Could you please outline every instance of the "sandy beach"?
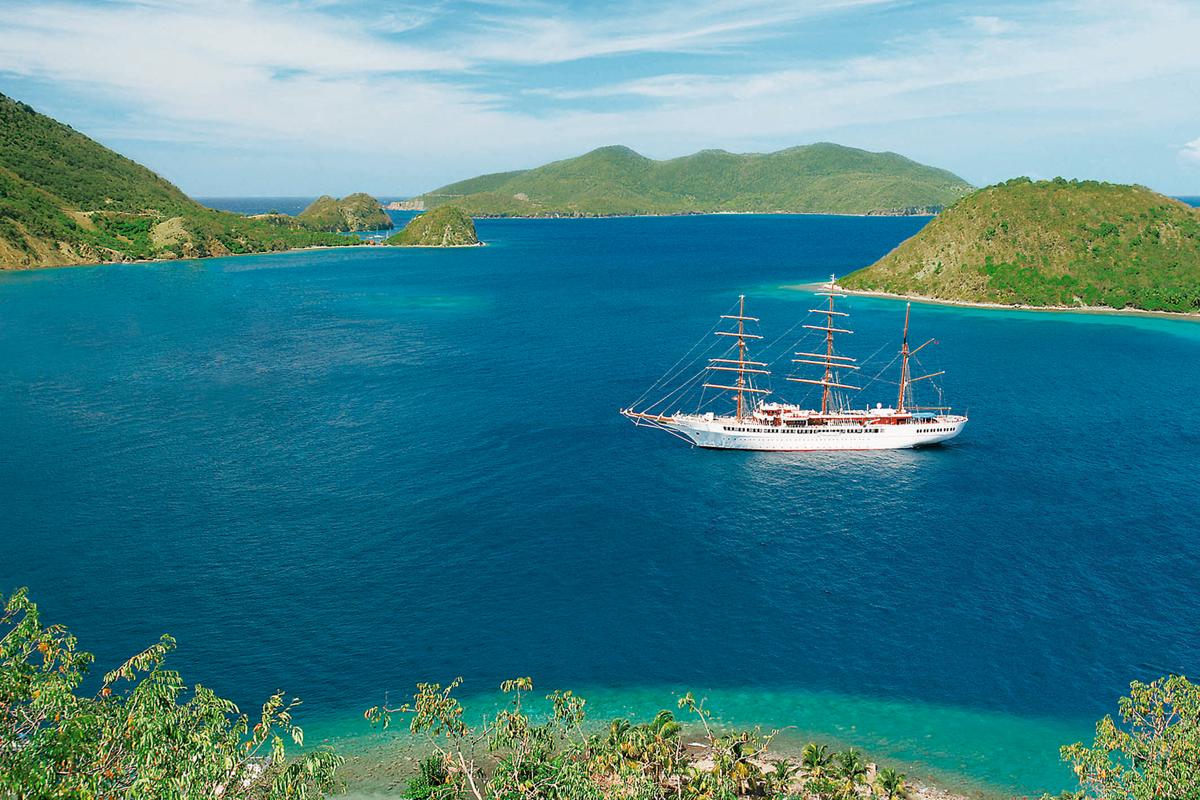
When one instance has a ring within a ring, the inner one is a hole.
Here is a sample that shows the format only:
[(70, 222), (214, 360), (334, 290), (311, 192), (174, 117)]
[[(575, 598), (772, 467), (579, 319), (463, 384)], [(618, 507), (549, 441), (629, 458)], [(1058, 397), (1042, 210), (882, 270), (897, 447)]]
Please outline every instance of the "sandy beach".
[[(1182, 312), (1156, 311), (1140, 309), (1119, 309), (1101, 306), (1038, 306), (1019, 304), (1008, 304), (944, 299), (914, 294), (899, 294), (877, 291), (849, 289), (835, 284), (836, 290), (845, 294), (908, 301), (926, 304), (1015, 311), (1042, 312), (1066, 312), (1086, 314), (1152, 317), (1190, 321), (1200, 321), (1200, 312)], [(785, 285), (780, 288), (799, 291), (815, 291), (826, 288), (827, 284), (812, 284)]]
[[(346, 760), (339, 774), (345, 782), (346, 790), (340, 797), (350, 800), (391, 800), (402, 797), (409, 777), (416, 773), (418, 760), (428, 754), (429, 748), (422, 742), (411, 740), (405, 735), (393, 735), (374, 741), (370, 736), (355, 737), (351, 746), (333, 745)], [(1014, 795), (990, 789), (965, 787), (952, 780), (941, 782), (936, 778), (923, 774), (914, 775), (910, 769), (898, 764), (877, 764), (869, 752), (863, 752), (871, 777), (880, 766), (893, 766), (906, 774), (910, 800), (1011, 800)], [(801, 737), (788, 737), (785, 732), (772, 743), (769, 755), (756, 762), (766, 771), (772, 770), (774, 761), (785, 759), (798, 764), (806, 740)], [(688, 749), (698, 769), (712, 769), (713, 763), (702, 740), (703, 729), (688, 729), (684, 735)], [(795, 788), (797, 797), (804, 797), (799, 779)], [(861, 794), (865, 798), (872, 796), (864, 786)]]

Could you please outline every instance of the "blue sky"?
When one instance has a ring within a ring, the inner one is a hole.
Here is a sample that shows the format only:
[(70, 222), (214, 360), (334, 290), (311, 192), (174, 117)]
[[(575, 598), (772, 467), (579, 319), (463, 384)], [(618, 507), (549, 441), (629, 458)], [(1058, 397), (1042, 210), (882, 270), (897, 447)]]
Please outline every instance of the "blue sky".
[(619, 142), (658, 159), (715, 147), (745, 153), (825, 140), (900, 154), (954, 171), (978, 186), (1018, 175), (1081, 177), (1140, 183), (1170, 194), (1200, 194), (1200, 2), (1191, 0), (976, 3), (903, 0), (666, 0), (662, 2), (373, 2), (354, 0), (0, 0), (0, 92), (17, 97), (155, 169), (194, 195), (306, 195), (364, 190), (385, 196), (409, 195), (478, 173), (527, 167)]

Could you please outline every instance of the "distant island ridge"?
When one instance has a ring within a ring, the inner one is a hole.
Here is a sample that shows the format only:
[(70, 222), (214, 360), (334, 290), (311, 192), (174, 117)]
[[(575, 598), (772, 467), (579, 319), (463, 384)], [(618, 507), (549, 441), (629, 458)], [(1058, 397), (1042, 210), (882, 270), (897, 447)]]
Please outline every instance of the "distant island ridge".
[(876, 263), (845, 276), (838, 282), (843, 289), (960, 303), (1062, 309), (1123, 309), (1200, 314), (1200, 209), (1139, 186), (1058, 179), (1043, 182), (1020, 178), (976, 191), (955, 204)]
[(921, 164), (894, 153), (876, 153), (829, 143), (816, 143), (763, 154), (735, 154), (720, 150), (706, 150), (687, 156), (661, 161), (648, 158), (624, 146), (604, 146), (580, 156), (529, 169), (489, 174), (446, 185), (406, 201), (411, 208), (432, 208), (455, 204), (474, 217), (554, 217), (660, 215), (728, 213), (933, 214), (972, 190), (970, 183), (948, 171)]
[[(278, 210), (294, 215), (299, 213), (317, 198), (313, 195), (283, 196), (269, 195), (214, 196), (200, 195), (194, 198), (198, 202), (212, 209), (248, 215), (255, 215), (265, 213), (269, 210)], [(386, 211), (409, 212), (419, 212), (425, 210), (423, 202), (416, 200), (417, 195), (401, 196), (379, 193), (378, 196), (381, 207)], [(1192, 206), (1200, 206), (1200, 196), (1188, 195), (1168, 195), (1173, 199), (1178, 200)]]
[[(471, 216), (585, 216), (708, 213), (914, 213), (947, 210), (877, 263), (843, 278), (844, 289), (944, 301), (1075, 309), (1095, 307), (1200, 314), (1200, 210), (1144, 188), (1086, 181), (1012, 181), (976, 191), (956, 175), (897, 156), (821, 143), (764, 154), (739, 155), (712, 150), (665, 161), (654, 161), (623, 147), (607, 147), (538, 168), (482, 176), (388, 205), (399, 210), (428, 210), (384, 243), (395, 245), (453, 247), (479, 244)], [(0, 94), (0, 270), (108, 262), (176, 259), (365, 244), (346, 231), (385, 230), (393, 225), (377, 199), (361, 192), (338, 200), (322, 195), (294, 216), (271, 211), (250, 215), (206, 208), (159, 175), (20, 102)]]

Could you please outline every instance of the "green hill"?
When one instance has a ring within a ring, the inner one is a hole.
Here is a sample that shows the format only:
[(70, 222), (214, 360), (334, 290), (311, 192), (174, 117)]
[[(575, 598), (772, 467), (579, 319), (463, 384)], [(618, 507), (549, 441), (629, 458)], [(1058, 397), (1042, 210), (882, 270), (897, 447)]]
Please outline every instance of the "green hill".
[(280, 250), (303, 246), (351, 243), (341, 236), (298, 229), (204, 208), (159, 175), (21, 103), (0, 94), (0, 270), (141, 259), (194, 257)]
[(1098, 306), (1169, 311), (1200, 311), (1200, 211), (1143, 187), (1058, 179), (1038, 182), (1020, 178), (976, 191), (952, 206), (878, 262), (839, 281), (845, 288), (922, 296), (947, 300), (1042, 306)]
[(470, 216), (460, 208), (453, 206), (443, 206), (417, 215), (399, 232), (385, 240), (385, 244), (407, 246), (447, 247), (479, 245), (474, 224)]
[(391, 219), (382, 209), (378, 200), (365, 193), (355, 193), (339, 200), (327, 195), (320, 197), (312, 203), (297, 216), (297, 220), (303, 225), (311, 229), (335, 232), (352, 232), (386, 230), (394, 227)]
[(894, 153), (874, 153), (824, 142), (765, 154), (734, 154), (714, 149), (665, 161), (652, 160), (622, 146), (604, 147), (572, 159), (551, 163), (534, 169), (481, 176), (445, 186), (421, 196), (427, 208), (447, 204), (460, 206), (473, 216), (583, 216), (733, 212), (844, 213), (913, 213), (947, 206), (970, 190), (970, 185), (952, 173), (919, 164)]

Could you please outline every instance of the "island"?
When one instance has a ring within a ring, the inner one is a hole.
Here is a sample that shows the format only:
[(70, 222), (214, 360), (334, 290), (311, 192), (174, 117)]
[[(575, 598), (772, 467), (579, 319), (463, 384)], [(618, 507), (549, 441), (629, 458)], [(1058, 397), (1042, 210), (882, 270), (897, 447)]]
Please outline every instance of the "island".
[(360, 232), (386, 230), (394, 227), (391, 219), (383, 210), (378, 200), (365, 193), (354, 193), (338, 200), (326, 194), (318, 198), (295, 217), (302, 226), (314, 230), (333, 232)]
[(414, 217), (402, 230), (385, 240), (384, 244), (404, 246), (435, 247), (460, 247), (480, 245), (472, 218), (460, 208), (455, 206), (442, 206)]
[(719, 213), (932, 214), (971, 191), (971, 185), (953, 173), (915, 162), (896, 153), (876, 153), (829, 143), (820, 143), (763, 154), (735, 154), (720, 150), (705, 150), (688, 156), (662, 161), (650, 159), (624, 146), (601, 147), (584, 155), (531, 169), (485, 175), (444, 186), (413, 199), (428, 208), (454, 204), (475, 217), (533, 217), (651, 215)]
[(205, 208), (159, 175), (19, 101), (0, 94), (0, 269), (24, 269), (94, 263), (189, 258), (285, 250), (305, 247), (359, 244), (357, 239)]
[(1043, 181), (1018, 178), (979, 190), (960, 200), (873, 265), (843, 277), (838, 283), (843, 289), (962, 303), (1073, 309), (1128, 309), (1200, 313), (1200, 210), (1140, 186), (1058, 179)]

